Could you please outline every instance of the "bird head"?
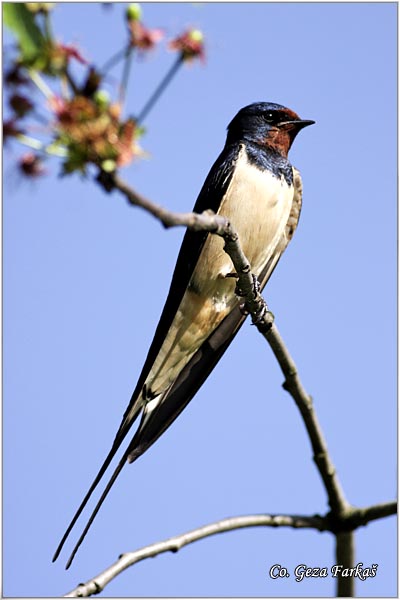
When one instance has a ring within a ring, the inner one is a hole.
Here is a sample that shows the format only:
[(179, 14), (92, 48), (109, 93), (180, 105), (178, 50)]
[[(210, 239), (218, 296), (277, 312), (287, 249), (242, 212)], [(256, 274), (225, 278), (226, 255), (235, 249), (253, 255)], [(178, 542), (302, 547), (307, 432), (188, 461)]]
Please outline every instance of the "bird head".
[(314, 123), (312, 120), (303, 120), (293, 111), (281, 105), (267, 102), (259, 102), (246, 106), (240, 110), (228, 126), (228, 132), (227, 143), (236, 142), (242, 140), (246, 140), (254, 143), (262, 147), (271, 148), (280, 154), (286, 157), (291, 146), (298, 132), (303, 128)]

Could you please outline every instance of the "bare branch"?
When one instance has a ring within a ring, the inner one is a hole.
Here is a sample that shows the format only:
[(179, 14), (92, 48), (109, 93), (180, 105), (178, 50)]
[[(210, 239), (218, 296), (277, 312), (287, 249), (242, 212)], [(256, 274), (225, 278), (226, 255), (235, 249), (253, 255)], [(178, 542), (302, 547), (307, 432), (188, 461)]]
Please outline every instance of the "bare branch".
[(116, 562), (101, 573), (84, 584), (80, 584), (64, 597), (85, 597), (102, 592), (107, 584), (122, 572), (136, 563), (148, 558), (167, 552), (175, 553), (185, 546), (197, 541), (217, 534), (244, 528), (257, 527), (273, 527), (310, 528), (322, 531), (329, 529), (329, 520), (318, 515), (313, 516), (291, 515), (249, 515), (224, 519), (171, 538), (167, 540), (150, 545), (129, 553), (122, 554)]
[[(356, 562), (355, 557), (355, 539), (354, 530), (374, 520), (397, 514), (397, 502), (389, 502), (370, 506), (365, 508), (360, 508), (352, 507), (346, 519), (347, 524), (350, 530), (344, 531), (340, 531), (336, 533), (336, 564), (343, 566), (343, 569), (349, 569), (354, 568)], [(355, 597), (355, 577), (343, 577), (339, 576), (337, 579), (337, 597)]]
[(313, 457), (324, 484), (332, 511), (337, 516), (345, 516), (350, 507), (346, 499), (332, 461), (329, 455), (327, 445), (313, 405), (312, 399), (305, 390), (298, 374), (296, 366), (285, 345), (275, 324), (271, 327), (268, 322), (261, 322), (256, 325), (269, 343), (285, 377), (284, 388), (293, 398), (300, 412), (308, 433), (314, 453)]
[(397, 501), (375, 504), (365, 508), (353, 507), (349, 516), (346, 520), (350, 523), (352, 528), (355, 529), (366, 525), (371, 521), (383, 518), (397, 514)]
[[(221, 520), (154, 544), (149, 545), (135, 551), (122, 554), (116, 562), (102, 572), (85, 583), (80, 584), (64, 597), (87, 597), (101, 592), (106, 586), (111, 581), (126, 569), (143, 560), (168, 552), (175, 553), (185, 546), (200, 540), (217, 534), (244, 528), (259, 527), (287, 527), (297, 529), (314, 529), (321, 532), (325, 531), (334, 532), (334, 526), (330, 513), (324, 516), (316, 515), (311, 516), (303, 515), (273, 515), (257, 514), (229, 518)], [(370, 521), (395, 514), (397, 510), (397, 502), (390, 502), (371, 506), (363, 509), (351, 508), (348, 520), (354, 528), (358, 526), (365, 525)], [(354, 564), (354, 535), (352, 530), (336, 532), (336, 564), (341, 564), (345, 568), (352, 568)], [(354, 577), (338, 577), (338, 597), (354, 596)]]
[(238, 282), (243, 292), (246, 306), (252, 317), (254, 323), (270, 345), (285, 377), (284, 387), (294, 399), (302, 417), (309, 435), (314, 455), (314, 460), (323, 481), (329, 500), (329, 504), (335, 516), (345, 516), (350, 507), (346, 499), (332, 461), (329, 456), (326, 441), (314, 410), (312, 400), (305, 390), (300, 380), (296, 366), (276, 326), (273, 322), (273, 316), (269, 311), (264, 311), (264, 316), (260, 318), (261, 309), (267, 305), (259, 293), (254, 293), (253, 279), (250, 270), (250, 266), (240, 246), (237, 234), (225, 218), (207, 211), (200, 215), (193, 213), (174, 213), (150, 201), (131, 188), (115, 174), (108, 176), (107, 180), (100, 181), (108, 191), (115, 188), (125, 195), (130, 203), (145, 209), (162, 222), (165, 227), (184, 226), (194, 230), (205, 230), (223, 237), (225, 241), (225, 250), (231, 258), (238, 276)]
[(98, 180), (108, 192), (117, 188), (126, 198), (130, 204), (140, 207), (144, 209), (158, 219), (167, 228), (178, 226), (184, 226), (195, 231), (208, 231), (219, 234), (227, 233), (225, 229), (228, 223), (226, 219), (220, 216), (215, 215), (212, 211), (206, 211), (201, 214), (191, 213), (178, 213), (170, 211), (162, 206), (153, 202), (134, 190), (127, 184), (116, 174), (107, 174), (101, 173)]
[[(336, 535), (336, 564), (343, 565), (343, 569), (352, 568), (354, 565), (354, 559), (355, 555), (354, 548), (354, 531), (347, 531), (345, 532), (341, 532)], [(354, 583), (355, 577), (343, 577), (339, 576), (337, 579), (337, 597), (354, 597)]]
[[(64, 597), (87, 597), (99, 593), (116, 577), (126, 569), (143, 560), (168, 552), (176, 553), (183, 547), (200, 540), (217, 534), (244, 528), (259, 527), (285, 527), (297, 529), (314, 529), (318, 531), (335, 531), (330, 514), (324, 516), (316, 515), (311, 516), (303, 515), (277, 515), (255, 514), (228, 518), (218, 521), (157, 543), (149, 545), (135, 551), (122, 554), (115, 563), (96, 576), (84, 583), (80, 584)], [(355, 528), (361, 525), (366, 525), (369, 521), (395, 514), (397, 509), (397, 502), (390, 502), (371, 506), (363, 509), (352, 508), (348, 519)], [(354, 564), (354, 540), (353, 531), (344, 531), (336, 533), (336, 564), (341, 564), (345, 568), (352, 568)], [(354, 596), (354, 577), (338, 577), (338, 597)]]
[(307, 394), (298, 374), (296, 366), (275, 324), (273, 315), (268, 311), (265, 301), (259, 293), (255, 293), (252, 275), (250, 271), (250, 265), (240, 246), (238, 235), (226, 219), (207, 210), (203, 214), (190, 213), (174, 213), (140, 195), (115, 174), (105, 175), (105, 179), (99, 178), (99, 182), (109, 191), (116, 188), (127, 198), (130, 203), (145, 209), (162, 222), (165, 227), (184, 226), (193, 230), (205, 230), (223, 237), (225, 241), (224, 249), (231, 258), (238, 276), (238, 283), (244, 295), (245, 304), (257, 328), (269, 343), (285, 377), (283, 387), (293, 398), (299, 410), (307, 430), (313, 450), (313, 457), (327, 493), (333, 521), (341, 521), (354, 514), (353, 510), (346, 498), (327, 448), (327, 444), (316, 414), (311, 396)]
[[(296, 366), (278, 330), (263, 298), (254, 288), (254, 281), (249, 263), (240, 246), (238, 236), (226, 218), (207, 210), (201, 214), (191, 213), (174, 213), (140, 195), (115, 174), (101, 173), (97, 180), (108, 192), (117, 189), (126, 197), (130, 204), (141, 207), (160, 220), (165, 227), (183, 226), (196, 231), (204, 230), (223, 237), (225, 244), (224, 249), (230, 257), (237, 273), (239, 286), (242, 291), (246, 308), (252, 316), (253, 323), (269, 343), (285, 377), (283, 387), (293, 398), (299, 410), (309, 436), (313, 451), (313, 457), (328, 496), (331, 511), (324, 517), (256, 515), (226, 519), (124, 555), (113, 565), (96, 577), (69, 593), (67, 597), (86, 596), (100, 592), (108, 582), (125, 569), (139, 561), (169, 551), (175, 552), (185, 545), (212, 535), (244, 527), (262, 526), (310, 527), (321, 531), (328, 530), (336, 536), (336, 561), (345, 568), (352, 568), (354, 564), (354, 530), (370, 521), (395, 514), (397, 510), (396, 501), (363, 508), (352, 507), (346, 499), (334, 466), (328, 452), (327, 444), (313, 406), (312, 398), (307, 393), (299, 377)], [(354, 577), (338, 577), (338, 597), (354, 596)]]

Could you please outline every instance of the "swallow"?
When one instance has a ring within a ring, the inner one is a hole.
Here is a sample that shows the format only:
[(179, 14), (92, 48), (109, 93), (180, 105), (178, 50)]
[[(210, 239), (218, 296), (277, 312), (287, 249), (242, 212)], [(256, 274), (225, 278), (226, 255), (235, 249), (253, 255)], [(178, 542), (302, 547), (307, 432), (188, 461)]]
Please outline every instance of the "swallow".
[[(98, 501), (67, 563), (68, 568), (114, 482), (125, 464), (133, 462), (147, 450), (171, 424), (191, 400), (218, 362), (238, 332), (245, 319), (236, 291), (235, 272), (230, 258), (224, 251), (224, 243), (221, 237), (207, 233), (187, 230), (181, 246), (166, 302), (139, 378), (109, 453), (67, 529), (53, 558), (57, 558), (72, 529), (135, 421), (141, 413), (140, 423)], [(225, 147), (210, 170), (192, 211), (200, 213), (207, 209), (227, 218), (239, 235), (239, 241), (262, 291), (297, 228), (302, 203), (302, 183), (300, 173), (288, 161), (288, 152), (298, 132), (315, 121), (301, 119), (295, 112), (276, 103), (260, 102), (242, 108), (228, 125)]]

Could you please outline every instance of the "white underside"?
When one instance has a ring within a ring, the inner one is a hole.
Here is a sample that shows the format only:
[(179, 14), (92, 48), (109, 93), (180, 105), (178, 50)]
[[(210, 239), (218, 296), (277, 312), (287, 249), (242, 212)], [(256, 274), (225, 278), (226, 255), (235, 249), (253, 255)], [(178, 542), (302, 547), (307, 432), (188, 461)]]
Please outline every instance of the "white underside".
[[(175, 318), (159, 354), (147, 378), (146, 385), (153, 393), (160, 394), (171, 385), (179, 373), (210, 334), (238, 302), (234, 292), (236, 283), (234, 278), (226, 278), (227, 274), (234, 272), (232, 262), (223, 249), (224, 241), (216, 235), (209, 235), (205, 244), (191, 280), (194, 291), (188, 290), (183, 297)], [(292, 205), (294, 191), (292, 186), (288, 186), (284, 178), (279, 179), (268, 171), (261, 171), (248, 161), (244, 147), (242, 147), (236, 165), (235, 172), (218, 213), (227, 217), (238, 233), (241, 246), (251, 265), (252, 272), (259, 275), (272, 255), (284, 231)], [(146, 405), (149, 412), (156, 407), (160, 399), (156, 398)]]

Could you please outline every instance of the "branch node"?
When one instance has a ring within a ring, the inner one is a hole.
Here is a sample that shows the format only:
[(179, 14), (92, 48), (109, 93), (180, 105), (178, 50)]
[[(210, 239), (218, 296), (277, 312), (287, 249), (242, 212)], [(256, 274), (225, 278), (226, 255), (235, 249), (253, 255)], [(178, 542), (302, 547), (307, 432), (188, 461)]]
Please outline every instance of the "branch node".
[(101, 169), (100, 169), (98, 174), (96, 177), (96, 181), (102, 186), (105, 191), (109, 193), (114, 190), (115, 186), (114, 172), (109, 173)]
[(296, 376), (297, 376), (297, 372), (294, 368), (293, 370), (288, 370), (286, 374), (286, 378), (282, 385), (283, 389), (288, 392), (289, 392), (290, 394), (293, 389), (293, 381)]
[(95, 579), (94, 582), (95, 590), (94, 595), (99, 594), (103, 589), (103, 587), (98, 584), (98, 583)]
[(225, 241), (224, 249), (226, 249), (229, 244), (232, 243), (236, 243), (238, 240), (238, 234), (234, 231), (232, 230), (230, 222), (227, 220), (225, 220), (225, 227), (224, 227), (222, 232), (224, 241)]

